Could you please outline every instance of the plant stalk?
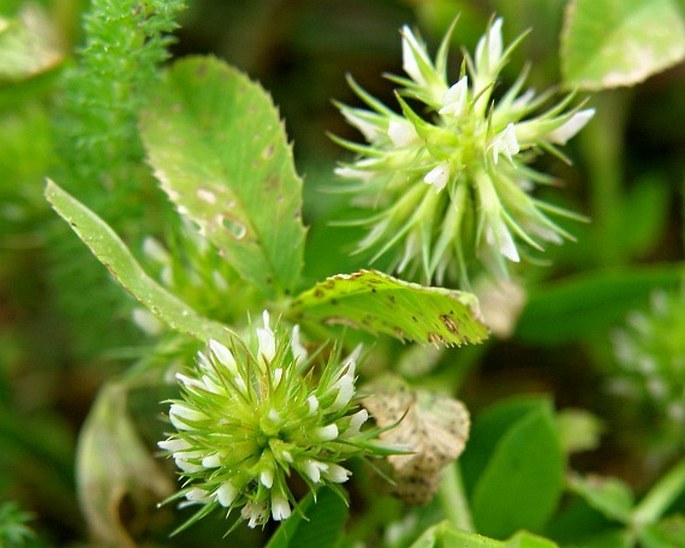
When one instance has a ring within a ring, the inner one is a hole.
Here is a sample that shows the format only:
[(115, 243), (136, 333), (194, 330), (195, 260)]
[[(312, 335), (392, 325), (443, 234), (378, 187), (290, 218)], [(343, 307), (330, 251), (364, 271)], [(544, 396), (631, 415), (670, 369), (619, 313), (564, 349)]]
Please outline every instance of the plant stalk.
[(454, 463), (443, 470), (438, 492), (438, 495), (442, 510), (446, 519), (457, 529), (468, 532), (475, 532), (470, 509), (465, 492), (459, 464)]

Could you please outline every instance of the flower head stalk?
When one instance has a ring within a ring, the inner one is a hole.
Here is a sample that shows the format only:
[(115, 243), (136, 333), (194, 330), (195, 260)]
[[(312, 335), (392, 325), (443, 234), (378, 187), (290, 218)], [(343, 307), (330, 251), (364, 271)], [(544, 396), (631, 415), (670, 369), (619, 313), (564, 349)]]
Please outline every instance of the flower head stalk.
[[(572, 95), (542, 111), (550, 93), (537, 94), (532, 90), (524, 90), (526, 70), (508, 90), (493, 99), (500, 73), (516, 44), (504, 47), (501, 17), (491, 22), (476, 47), (475, 56), (466, 55), (458, 80), (450, 84), (447, 73), (447, 52), (451, 30), (445, 37), (433, 61), (424, 43), (406, 26), (402, 30), (403, 75), (390, 78), (401, 86), (396, 95), (400, 111), (390, 109), (350, 80), (350, 85), (369, 108), (339, 107), (346, 120), (361, 132), (368, 144), (335, 139), (358, 156), (354, 161), (341, 164), (336, 171), (340, 177), (362, 181), (353, 191), (370, 196), (369, 203), (378, 212), (355, 222), (370, 227), (357, 249), (372, 253), (374, 261), (387, 253), (393, 257), (392, 268), (399, 272), (408, 271), (411, 276), (419, 270), (426, 281), (448, 277), (467, 284), (470, 272), (483, 268), (501, 279), (508, 275), (508, 263), (517, 262), (548, 243), (557, 243), (572, 237), (550, 218), (550, 214), (580, 218), (572, 213), (546, 204), (530, 194), (536, 185), (552, 183), (552, 178), (528, 166), (541, 149), (561, 154), (557, 147), (566, 143), (592, 118), (594, 110), (570, 106)], [(425, 104), (428, 116), (419, 115), (405, 98)]]
[(176, 431), (158, 445), (175, 461), (185, 486), (173, 498), (183, 500), (183, 504), (199, 504), (203, 506), (196, 516), (203, 516), (215, 508), (240, 509), (240, 516), (251, 527), (262, 526), (269, 518), (280, 521), (288, 518), (296, 501), (289, 487), (289, 477), (298, 474), (313, 492), (323, 485), (335, 486), (346, 481), (351, 474), (341, 463), (349, 458), (374, 454), (374, 430), (361, 431), (369, 413), (358, 408), (355, 390), (357, 351), (343, 361), (335, 351), (321, 368), (315, 367), (300, 339), (299, 329), (295, 327), (290, 334), (278, 326), (271, 328), (269, 314), (264, 312), (262, 326), (254, 328), (249, 344), (235, 338), (221, 342), (210, 339), (206, 350), (199, 354), (194, 368), (177, 376), (181, 386), (181, 398), (170, 403), (169, 418)]

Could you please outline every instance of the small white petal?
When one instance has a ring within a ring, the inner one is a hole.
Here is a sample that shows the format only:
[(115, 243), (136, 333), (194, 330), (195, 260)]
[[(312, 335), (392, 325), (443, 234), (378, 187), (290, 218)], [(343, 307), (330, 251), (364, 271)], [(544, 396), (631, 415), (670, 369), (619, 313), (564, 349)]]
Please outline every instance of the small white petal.
[(333, 390), (337, 389), (337, 394), (336, 398), (329, 408), (330, 411), (338, 411), (347, 405), (355, 394), (354, 379), (353, 375), (348, 372), (337, 381), (333, 387)]
[(425, 176), (423, 180), (426, 184), (433, 185), (435, 192), (441, 191), (448, 183), (450, 175), (450, 166), (448, 162), (443, 162), (435, 167)]
[(274, 370), (273, 377), (273, 384), (276, 385), (280, 384), (283, 374), (283, 369), (281, 368), (277, 368)]
[(233, 381), (239, 390), (243, 393), (247, 393), (247, 387), (245, 383), (245, 382), (241, 376), (234, 376)]
[(173, 426), (179, 430), (186, 430), (190, 428), (189, 423), (198, 421), (205, 420), (206, 416), (202, 413), (188, 407), (182, 404), (175, 403), (171, 405), (169, 413), (169, 418)]
[(188, 501), (199, 503), (208, 502), (208, 494), (206, 490), (198, 488), (193, 488), (188, 491), (185, 496)]
[(299, 325), (295, 325), (292, 330), (291, 347), (294, 358), (296, 364), (303, 362), (307, 359), (308, 355), (306, 348), (302, 344), (300, 338), (300, 329)]
[(332, 482), (337, 483), (343, 483), (347, 481), (349, 477), (352, 473), (347, 469), (343, 467), (332, 463), (328, 465), (328, 470), (323, 473), (324, 478)]
[(382, 135), (381, 131), (379, 127), (358, 114), (356, 109), (343, 108), (341, 112), (348, 123), (356, 128), (360, 131), (367, 141), (372, 142), (377, 141), (380, 135)]
[(338, 176), (343, 178), (358, 179), (367, 182), (374, 178), (374, 172), (367, 170), (356, 169), (345, 166), (339, 166), (334, 169), (334, 173)]
[[(503, 50), (503, 43), (501, 30), (502, 28), (502, 18), (497, 18), (489, 28), (484, 36), (478, 42), (475, 55), (476, 67), (478, 71), (485, 71), (487, 75), (492, 73), (500, 62)], [(487, 44), (487, 52), (485, 49)]]
[(430, 62), (424, 47), (418, 41), (408, 26), (404, 25), (402, 29), (402, 39), (403, 67), (404, 71), (418, 84), (425, 86), (426, 82), (419, 67), (418, 57), (425, 62)]
[(219, 394), (224, 391), (223, 387), (212, 379), (207, 375), (203, 375), (202, 380), (203, 384), (207, 391), (212, 393)]
[(224, 481), (221, 485), (215, 492), (215, 496), (220, 505), (224, 507), (229, 507), (237, 497), (239, 493), (238, 489), (229, 481)]
[(513, 262), (520, 262), (520, 258), (517, 249), (510, 232), (503, 223), (499, 222), (495, 227), (489, 226), (486, 232), (486, 239), (490, 245), (497, 246), (501, 254)]
[(293, 463), (294, 460), (291, 453), (287, 450), (283, 450), (282, 449), (281, 454), (282, 459), (289, 463)]
[(264, 310), (263, 315), (263, 319), (264, 327), (256, 329), (259, 346), (258, 352), (261, 357), (262, 355), (269, 364), (272, 361), (276, 353), (275, 342), (275, 336), (269, 325), (269, 316), (268, 311)]
[(443, 99), (443, 107), (439, 110), (440, 115), (449, 114), (459, 117), (462, 113), (466, 103), (468, 87), (468, 77), (464, 76), (456, 83), (449, 88), (445, 93)]
[(564, 145), (582, 129), (590, 120), (595, 115), (595, 108), (590, 108), (576, 112), (569, 120), (553, 131), (548, 134), (547, 138), (552, 142), (557, 144)]
[(191, 452), (178, 453), (174, 454), (174, 461), (177, 467), (184, 472), (189, 473), (194, 473), (204, 471), (205, 469), (201, 464), (197, 464), (188, 460), (189, 459), (195, 459), (200, 457), (199, 452), (195, 451)]
[(191, 448), (190, 444), (182, 439), (169, 438), (169, 439), (162, 441), (157, 443), (158, 447), (164, 450), (171, 452), (181, 451)]
[(516, 154), (520, 151), (520, 147), (517, 138), (516, 139), (515, 127), (513, 123), (509, 123), (505, 129), (496, 136), (491, 146), (494, 164), (497, 164), (499, 155), (503, 154), (510, 159), (512, 155)]
[(280, 422), (281, 418), (279, 414), (276, 410), (272, 408), (269, 412), (268, 415), (269, 419), (273, 421), (274, 422)]
[(213, 455), (205, 456), (202, 460), (202, 466), (206, 468), (216, 468), (221, 466), (221, 456), (217, 453), (211, 454)]
[(333, 423), (323, 427), (321, 427), (316, 430), (316, 436), (319, 440), (324, 441), (329, 441), (337, 438), (339, 434), (337, 424)]
[(309, 414), (312, 415), (319, 409), (319, 402), (315, 395), (311, 395), (306, 399), (309, 409)]
[(203, 383), (196, 379), (192, 378), (180, 373), (176, 373), (175, 377), (179, 381), (187, 388), (192, 389), (190, 388), (195, 388), (204, 389), (205, 387)]
[(253, 528), (264, 523), (267, 517), (267, 512), (265, 506), (249, 500), (241, 510), (241, 516), (248, 521), (248, 527)]
[(229, 349), (221, 343), (213, 339), (209, 339), (209, 345), (210, 349), (217, 360), (229, 370), (232, 374), (236, 374), (236, 363), (233, 355)]
[(290, 517), (291, 513), (291, 509), (287, 499), (283, 496), (274, 494), (271, 501), (271, 506), (272, 518), (276, 521), (281, 521), (286, 519)]
[(198, 352), (196, 356), (196, 360), (198, 365), (203, 369), (207, 370), (211, 370), (212, 366), (207, 356), (203, 353), (202, 352)]
[(267, 488), (271, 488), (273, 485), (273, 471), (270, 469), (263, 469), (260, 474), (260, 482)]
[(352, 415), (350, 419), (350, 423), (348, 427), (342, 435), (342, 437), (348, 437), (353, 436), (359, 433), (362, 425), (368, 420), (369, 416), (367, 409), (362, 409)]
[(324, 463), (311, 459), (306, 459), (303, 466), (305, 473), (313, 483), (319, 483), (321, 476), (321, 472), (326, 472), (328, 469), (328, 464)]
[(388, 126), (387, 134), (388, 136), (396, 147), (404, 147), (411, 144), (416, 141), (418, 137), (414, 128), (411, 124), (403, 120), (391, 119)]

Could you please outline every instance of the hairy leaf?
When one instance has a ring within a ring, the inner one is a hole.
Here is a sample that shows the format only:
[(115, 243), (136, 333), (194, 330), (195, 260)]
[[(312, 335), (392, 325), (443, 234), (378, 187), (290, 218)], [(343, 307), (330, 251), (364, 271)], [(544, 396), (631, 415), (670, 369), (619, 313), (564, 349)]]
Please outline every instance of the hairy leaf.
[(80, 238), (123, 286), (158, 318), (175, 330), (189, 334), (205, 342), (208, 338), (225, 339), (229, 332), (228, 327), (199, 315), (189, 306), (167, 291), (146, 273), (132, 255), (124, 243), (104, 221), (52, 181), (48, 181), (45, 192), (46, 197), (58, 214), (65, 219)]
[(402, 281), (374, 270), (361, 270), (352, 274), (342, 274), (330, 277), (304, 292), (293, 301), (290, 314), (297, 321), (319, 321), (328, 324), (344, 324), (376, 334), (387, 334), (399, 339), (437, 344), (455, 345), (479, 343), (487, 337), (487, 330), (481, 319), (476, 297), (469, 293), (433, 287), (424, 287), (417, 284)]
[(685, 56), (685, 28), (679, 8), (673, 0), (573, 0), (568, 4), (562, 37), (562, 68), (567, 86), (589, 89), (601, 89), (635, 84), (681, 61)]
[(267, 93), (257, 84), (235, 69), (216, 59), (196, 57), (182, 60), (173, 65), (163, 86), (148, 108), (142, 123), (142, 135), (149, 159), (162, 186), (180, 213), (198, 224), (203, 235), (225, 253), (227, 259), (245, 280), (269, 295), (289, 292), (299, 280), (303, 256), (305, 231), (301, 220), (302, 182), (294, 170), (292, 153), (276, 109)]

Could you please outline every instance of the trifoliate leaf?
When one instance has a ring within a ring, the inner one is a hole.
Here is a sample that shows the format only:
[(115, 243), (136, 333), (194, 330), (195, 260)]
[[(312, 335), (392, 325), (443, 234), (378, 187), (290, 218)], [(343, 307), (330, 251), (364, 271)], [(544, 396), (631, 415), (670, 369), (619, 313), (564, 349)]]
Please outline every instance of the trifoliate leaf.
[(476, 297), (469, 293), (434, 287), (427, 287), (403, 281), (374, 270), (361, 270), (352, 274), (342, 274), (330, 277), (298, 296), (292, 303), (290, 315), (298, 322), (319, 321), (328, 324), (343, 324), (375, 334), (386, 334), (404, 340), (450, 345), (473, 344), (481, 342), (487, 335), (487, 329), (482, 322)]
[(364, 387), (371, 395), (363, 399), (361, 403), (369, 412), (380, 428), (395, 426), (380, 434), (380, 438), (386, 443), (412, 453), (388, 456), (388, 460), (393, 469), (394, 493), (409, 504), (424, 504), (430, 501), (437, 489), (441, 471), (462, 453), (469, 434), (470, 421), (468, 412), (462, 403), (449, 397), (422, 390), (412, 390), (400, 377), (386, 377)]
[(48, 181), (45, 192), (46, 197), (58, 214), (67, 221), (75, 232), (120, 283), (126, 289), (158, 318), (175, 330), (189, 334), (203, 341), (210, 339), (225, 339), (230, 332), (227, 326), (201, 316), (185, 303), (167, 291), (146, 273), (116, 233), (99, 217), (52, 181)]
[(196, 57), (182, 60), (173, 65), (164, 84), (144, 115), (141, 130), (148, 156), (162, 187), (177, 206), (180, 214), (187, 217), (200, 227), (201, 233), (225, 253), (226, 258), (245, 280), (270, 295), (291, 291), (298, 281), (302, 265), (305, 233), (301, 218), (302, 182), (294, 170), (292, 153), (276, 109), (267, 93), (243, 74), (217, 59)]
[(602, 89), (635, 84), (685, 59), (685, 25), (679, 8), (674, 0), (573, 0), (568, 4), (562, 37), (562, 67), (566, 86), (588, 89)]

